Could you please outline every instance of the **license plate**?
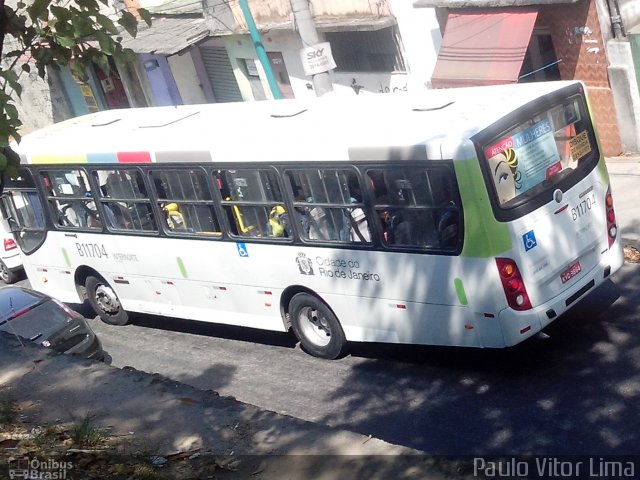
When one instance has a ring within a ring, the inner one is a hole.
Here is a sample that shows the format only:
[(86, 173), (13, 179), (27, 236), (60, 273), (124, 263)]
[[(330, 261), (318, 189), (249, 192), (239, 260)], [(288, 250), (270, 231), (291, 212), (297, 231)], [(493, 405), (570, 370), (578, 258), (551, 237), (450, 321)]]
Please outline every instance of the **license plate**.
[(581, 266), (579, 262), (580, 261), (577, 261), (571, 265), (562, 273), (561, 273), (560, 277), (563, 284), (565, 283), (574, 277), (581, 272)]

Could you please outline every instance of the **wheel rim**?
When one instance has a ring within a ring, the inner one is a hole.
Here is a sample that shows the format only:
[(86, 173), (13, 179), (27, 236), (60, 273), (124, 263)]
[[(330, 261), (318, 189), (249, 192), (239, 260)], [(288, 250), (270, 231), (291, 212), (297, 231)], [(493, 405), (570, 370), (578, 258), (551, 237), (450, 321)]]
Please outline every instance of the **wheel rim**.
[(111, 315), (115, 315), (120, 311), (121, 307), (119, 300), (117, 296), (113, 290), (107, 285), (100, 284), (96, 287), (95, 298), (97, 303), (101, 310), (105, 313)]
[(320, 347), (327, 346), (331, 340), (331, 328), (326, 318), (319, 310), (308, 307), (304, 307), (299, 314), (299, 324), (303, 335), (312, 343)]
[(2, 279), (5, 283), (7, 282), (9, 277), (9, 273), (8, 269), (4, 263), (0, 262), (0, 279)]

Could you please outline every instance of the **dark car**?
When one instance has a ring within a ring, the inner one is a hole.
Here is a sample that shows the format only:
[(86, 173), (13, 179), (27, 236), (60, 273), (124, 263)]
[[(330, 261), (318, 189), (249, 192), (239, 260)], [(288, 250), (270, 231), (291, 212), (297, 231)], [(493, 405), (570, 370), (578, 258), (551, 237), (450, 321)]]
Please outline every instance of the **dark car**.
[(104, 354), (99, 340), (88, 324), (85, 318), (58, 300), (36, 291), (21, 287), (9, 286), (0, 289), (0, 330), (17, 335), (59, 352), (68, 353), (92, 359), (102, 359)]

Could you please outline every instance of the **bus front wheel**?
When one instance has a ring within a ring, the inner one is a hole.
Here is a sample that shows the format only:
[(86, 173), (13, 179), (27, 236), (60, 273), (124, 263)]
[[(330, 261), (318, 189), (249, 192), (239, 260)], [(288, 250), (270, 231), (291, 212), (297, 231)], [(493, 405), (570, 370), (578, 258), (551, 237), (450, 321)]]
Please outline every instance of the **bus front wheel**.
[(305, 293), (299, 293), (292, 298), (290, 305), (291, 324), (294, 332), (304, 350), (314, 356), (326, 359), (336, 359), (344, 354), (346, 347), (346, 338), (342, 328), (337, 318), (325, 303), (315, 296)]
[(88, 276), (85, 283), (87, 297), (91, 306), (100, 317), (103, 322), (112, 325), (125, 325), (129, 322), (128, 314), (123, 308), (116, 293), (106, 281), (101, 278), (93, 276)]

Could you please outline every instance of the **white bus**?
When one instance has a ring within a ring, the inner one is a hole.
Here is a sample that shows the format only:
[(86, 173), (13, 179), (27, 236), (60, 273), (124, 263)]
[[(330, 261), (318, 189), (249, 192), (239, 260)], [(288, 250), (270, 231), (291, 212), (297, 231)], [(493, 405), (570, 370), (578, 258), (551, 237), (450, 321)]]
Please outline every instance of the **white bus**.
[(349, 341), (507, 348), (529, 338), (585, 297), (624, 263), (607, 170), (589, 110), (584, 86), (579, 81), (427, 91), (420, 94), (320, 98), (306, 103), (290, 100), (104, 111), (63, 122), (24, 137), (18, 149), (23, 163), (19, 178), (6, 191), (5, 201), (32, 287), (67, 302), (81, 302), (85, 296), (105, 323), (127, 324), (130, 311), (278, 331), (293, 330), (304, 350), (321, 358), (343, 356)]

